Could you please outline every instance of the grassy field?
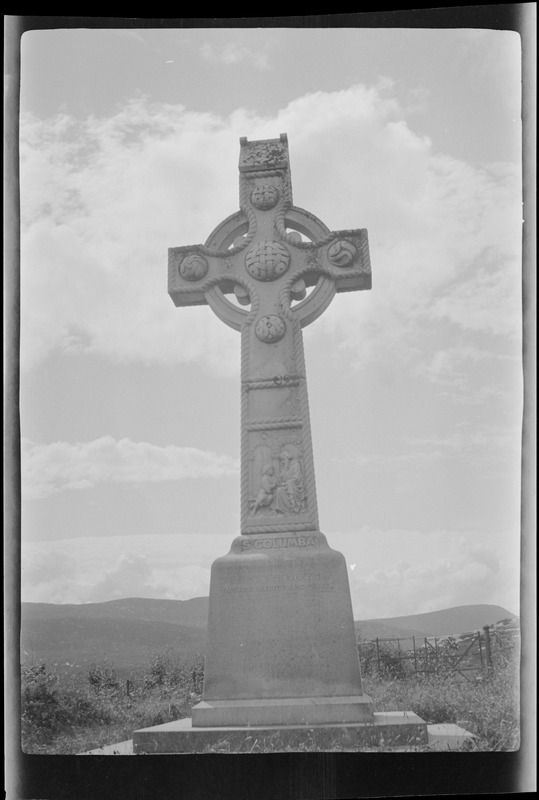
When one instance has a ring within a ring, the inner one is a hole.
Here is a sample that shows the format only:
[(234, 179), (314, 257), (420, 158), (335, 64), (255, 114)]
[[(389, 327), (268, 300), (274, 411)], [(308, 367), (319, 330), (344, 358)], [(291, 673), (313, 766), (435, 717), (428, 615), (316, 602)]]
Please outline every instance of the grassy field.
[[(200, 700), (203, 682), (203, 659), (200, 655), (193, 661), (182, 663), (169, 651), (154, 654), (142, 675), (135, 680), (120, 679), (111, 663), (93, 664), (85, 673), (74, 667), (71, 671), (59, 673), (41, 662), (23, 665), (21, 687), (22, 719), (22, 745), (24, 752), (40, 754), (75, 754), (130, 739), (135, 729), (161, 724), (189, 716), (192, 705)], [(515, 653), (507, 653), (498, 658), (490, 674), (479, 674), (471, 681), (454, 674), (422, 676), (393, 674), (389, 667), (381, 674), (370, 668), (364, 669), (364, 691), (373, 698), (375, 711), (413, 711), (428, 723), (457, 723), (477, 736), (471, 749), (482, 751), (511, 751), (519, 748), (519, 696), (518, 663)], [(247, 736), (244, 744), (233, 752), (270, 752), (285, 749), (276, 737), (262, 746)], [(295, 751), (315, 751), (307, 729), (294, 746)], [(232, 752), (224, 740), (207, 752)], [(340, 749), (335, 741), (324, 747), (324, 751)]]

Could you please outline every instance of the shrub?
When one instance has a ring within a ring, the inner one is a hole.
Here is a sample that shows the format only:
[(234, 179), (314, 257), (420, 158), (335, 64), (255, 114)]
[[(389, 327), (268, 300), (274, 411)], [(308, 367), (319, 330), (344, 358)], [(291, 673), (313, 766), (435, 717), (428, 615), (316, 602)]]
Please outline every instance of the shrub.
[(393, 642), (378, 641), (366, 641), (360, 640), (358, 643), (358, 650), (362, 673), (365, 676), (376, 676), (383, 679), (400, 678), (404, 678), (406, 674), (403, 658), (401, 660), (399, 649)]
[(111, 715), (110, 710), (86, 696), (83, 687), (62, 683), (57, 673), (49, 669), (45, 663), (39, 664), (23, 665), (21, 673), (21, 731), (24, 751), (30, 752), (31, 748), (45, 744), (63, 732), (85, 725), (109, 722)]
[(30, 735), (49, 735), (60, 728), (64, 720), (64, 714), (58, 698), (57, 685), (58, 680), (57, 675), (48, 671), (46, 664), (32, 664), (23, 666), (21, 676), (21, 717), (23, 737)]
[(89, 666), (87, 677), (90, 684), (97, 693), (105, 690), (115, 690), (119, 688), (120, 682), (113, 665), (109, 665), (106, 660), (100, 664), (93, 663)]

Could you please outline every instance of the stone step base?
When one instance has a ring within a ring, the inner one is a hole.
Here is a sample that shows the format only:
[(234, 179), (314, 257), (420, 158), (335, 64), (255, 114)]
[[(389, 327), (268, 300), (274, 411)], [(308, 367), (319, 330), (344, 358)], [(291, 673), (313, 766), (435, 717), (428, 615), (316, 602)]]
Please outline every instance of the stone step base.
[(201, 753), (211, 746), (223, 752), (244, 752), (269, 750), (283, 752), (301, 749), (303, 743), (311, 749), (316, 748), (322, 751), (329, 751), (333, 749), (356, 749), (361, 746), (383, 749), (415, 747), (428, 744), (427, 724), (412, 712), (375, 712), (371, 723), (350, 723), (315, 725), (277, 726), (216, 727), (194, 728), (190, 718), (136, 731), (133, 736), (133, 754)]
[(373, 723), (373, 707), (371, 698), (366, 695), (348, 696), (270, 699), (204, 700), (192, 708), (192, 723), (195, 728), (248, 726), (303, 725), (312, 725), (342, 723)]

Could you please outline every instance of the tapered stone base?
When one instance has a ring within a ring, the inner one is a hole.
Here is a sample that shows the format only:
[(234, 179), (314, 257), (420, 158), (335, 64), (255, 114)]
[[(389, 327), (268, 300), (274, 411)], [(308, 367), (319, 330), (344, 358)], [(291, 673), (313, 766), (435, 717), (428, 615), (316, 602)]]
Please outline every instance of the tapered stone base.
[(427, 724), (412, 712), (390, 712), (386, 713), (375, 713), (370, 723), (355, 723), (326, 725), (273, 727), (267, 726), (194, 728), (190, 718), (136, 731), (133, 737), (133, 754), (200, 753), (212, 748), (222, 752), (269, 752), (317, 750), (348, 750), (353, 751), (368, 750), (389, 751), (397, 749), (411, 750), (428, 744)]
[(237, 537), (227, 555), (215, 561), (212, 567), (203, 703), (194, 710), (193, 726), (256, 724), (295, 724), (369, 721), (373, 714), (370, 699), (363, 695), (346, 563), (343, 556), (330, 548), (324, 535), (315, 530), (302, 534), (259, 534)]

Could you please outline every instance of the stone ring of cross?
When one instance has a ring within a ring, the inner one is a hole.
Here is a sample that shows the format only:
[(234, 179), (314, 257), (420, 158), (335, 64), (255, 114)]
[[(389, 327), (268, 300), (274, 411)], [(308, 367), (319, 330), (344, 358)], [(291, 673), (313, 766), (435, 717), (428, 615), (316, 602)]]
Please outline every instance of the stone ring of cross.
[[(258, 339), (272, 344), (282, 336), (286, 319), (297, 321), (302, 328), (317, 319), (331, 302), (336, 292), (371, 288), (371, 279), (367, 233), (364, 229), (331, 232), (325, 224), (311, 213), (293, 205), (286, 134), (279, 139), (250, 142), (240, 139), (240, 209), (218, 225), (203, 245), (169, 248), (169, 294), (177, 306), (208, 304), (223, 322), (238, 331), (255, 321)], [(237, 303), (231, 302), (225, 295), (234, 293)]]
[[(244, 212), (238, 212), (220, 224), (212, 233), (205, 244), (211, 249), (222, 250), (230, 248), (230, 244), (239, 249), (246, 249), (245, 268), (250, 277), (265, 283), (283, 278), (284, 288), (279, 293), (282, 309), (288, 314), (290, 310), (304, 327), (323, 313), (336, 293), (336, 281), (330, 274), (316, 274), (315, 270), (294, 271), (295, 280), (291, 280), (290, 262), (294, 260), (294, 249), (303, 242), (302, 235), (312, 242), (326, 237), (330, 230), (315, 216), (300, 208), (292, 207), (285, 213), (284, 222), (286, 233), (282, 239), (275, 237), (271, 240), (264, 240), (248, 246), (249, 223)], [(206, 295), (207, 301), (219, 318), (238, 331), (246, 320), (249, 312), (239, 308), (225, 297), (226, 282), (213, 284)], [(239, 304), (246, 305), (259, 298), (258, 286), (247, 279), (245, 283), (235, 283), (232, 288)], [(307, 295), (307, 289), (314, 285), (314, 290)], [(310, 251), (302, 247), (306, 254)], [(291, 301), (297, 301), (293, 307)], [(261, 291), (267, 291), (265, 286)], [(315, 252), (315, 245), (311, 252)]]

